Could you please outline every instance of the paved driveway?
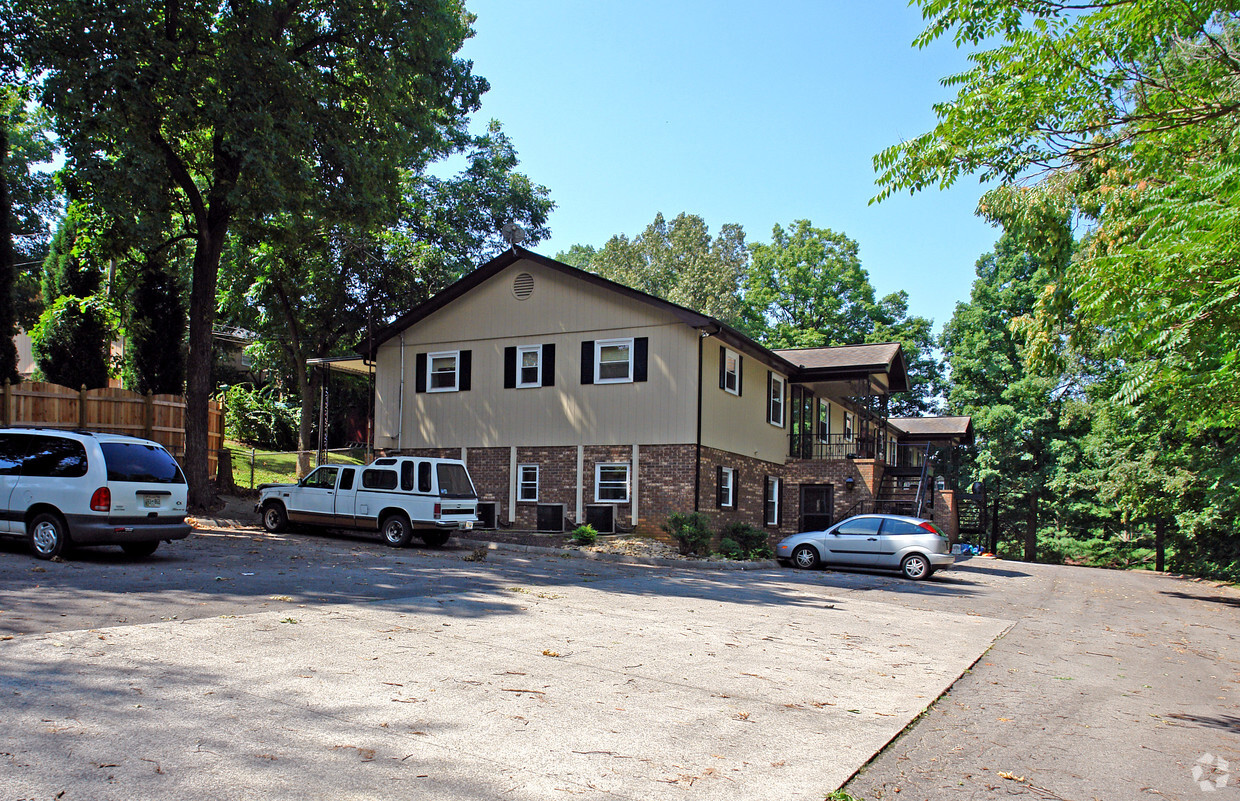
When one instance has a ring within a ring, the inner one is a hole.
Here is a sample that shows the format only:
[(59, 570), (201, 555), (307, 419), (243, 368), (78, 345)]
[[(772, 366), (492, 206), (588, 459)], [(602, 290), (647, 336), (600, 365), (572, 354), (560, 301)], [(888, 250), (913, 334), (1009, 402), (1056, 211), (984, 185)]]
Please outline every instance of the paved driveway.
[(107, 549), (64, 564), (35, 563), (15, 546), (0, 554), (0, 638), (0, 731), (0, 798), (294, 798), (819, 798), (845, 781), (949, 686), (1002, 632), (1009, 631), (933, 709), (852, 780), (847, 789), (864, 798), (1074, 798), (1199, 797), (1191, 768), (1205, 750), (1235, 760), (1236, 597), (1203, 585), (1161, 577), (974, 560), (920, 585), (877, 573), (728, 572), (632, 567), (545, 556), (492, 553), (486, 563), (465, 562), (468, 551), (389, 550), (370, 539), (215, 530), (165, 549), (140, 563)]

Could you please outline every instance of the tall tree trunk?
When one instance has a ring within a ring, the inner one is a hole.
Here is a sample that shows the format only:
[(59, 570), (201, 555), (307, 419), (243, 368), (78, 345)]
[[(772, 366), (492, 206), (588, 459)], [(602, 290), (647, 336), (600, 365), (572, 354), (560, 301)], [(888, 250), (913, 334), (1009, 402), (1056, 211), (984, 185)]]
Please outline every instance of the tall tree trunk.
[(208, 450), (209, 402), (212, 394), (213, 328), (216, 306), (216, 288), (220, 260), (227, 231), (228, 219), (226, 211), (215, 225), (208, 224), (201, 233), (194, 253), (189, 310), (189, 340), (186, 369), (185, 470), (188, 487), (188, 504), (194, 508), (208, 508), (214, 499), (209, 482)]
[(1037, 552), (1037, 540), (1039, 501), (1039, 496), (1036, 490), (1032, 490), (1030, 496), (1027, 511), (1026, 528), (1024, 542), (1024, 561), (1031, 562), (1036, 562)]
[(18, 380), (16, 348), (13, 341), (15, 331), (15, 313), (13, 297), (13, 288), (16, 272), (16, 261), (12, 244), (13, 231), (10, 226), (12, 217), (11, 202), (7, 178), (9, 143), (7, 121), (0, 121), (0, 380)]

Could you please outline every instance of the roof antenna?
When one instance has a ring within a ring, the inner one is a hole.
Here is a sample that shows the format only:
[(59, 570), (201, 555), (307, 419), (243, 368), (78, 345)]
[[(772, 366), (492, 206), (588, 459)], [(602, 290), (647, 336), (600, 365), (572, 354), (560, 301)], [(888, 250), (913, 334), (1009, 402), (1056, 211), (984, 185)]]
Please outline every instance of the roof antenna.
[(501, 234), (503, 238), (512, 248), (515, 254), (516, 246), (526, 238), (526, 233), (522, 227), (514, 222), (508, 222), (501, 229)]

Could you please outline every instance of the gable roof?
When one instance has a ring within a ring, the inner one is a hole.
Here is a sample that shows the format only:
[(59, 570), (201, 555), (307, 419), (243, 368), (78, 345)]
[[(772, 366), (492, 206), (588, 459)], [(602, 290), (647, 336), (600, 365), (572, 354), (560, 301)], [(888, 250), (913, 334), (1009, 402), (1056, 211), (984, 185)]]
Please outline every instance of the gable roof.
[(368, 360), (373, 360), (379, 346), (451, 303), (519, 261), (527, 260), (546, 268), (617, 293), (670, 314), (692, 328), (702, 330), (798, 381), (836, 380), (867, 377), (874, 372), (888, 373), (891, 392), (907, 391), (908, 382), (901, 346), (897, 343), (780, 350), (768, 349), (740, 331), (715, 318), (533, 252), (519, 246), (513, 246), (443, 290), (430, 299), (375, 332), (373, 339), (360, 342), (354, 350)]

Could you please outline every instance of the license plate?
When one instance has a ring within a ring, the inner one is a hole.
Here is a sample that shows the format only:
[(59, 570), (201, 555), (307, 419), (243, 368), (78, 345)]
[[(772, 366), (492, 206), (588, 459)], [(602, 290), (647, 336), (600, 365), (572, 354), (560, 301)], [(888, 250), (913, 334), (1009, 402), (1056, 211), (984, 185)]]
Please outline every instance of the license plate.
[(144, 508), (159, 508), (160, 504), (160, 497), (155, 495), (144, 495), (142, 498)]
[(460, 527), (464, 530), (472, 530), (473, 526), (473, 521), (462, 521)]

